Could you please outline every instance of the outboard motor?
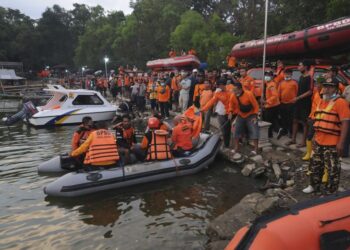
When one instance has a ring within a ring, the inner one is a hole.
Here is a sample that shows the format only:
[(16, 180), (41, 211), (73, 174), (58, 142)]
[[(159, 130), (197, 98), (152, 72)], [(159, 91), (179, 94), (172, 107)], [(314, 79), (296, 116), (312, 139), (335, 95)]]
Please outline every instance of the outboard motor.
[(3, 118), (3, 120), (6, 126), (8, 126), (12, 125), (17, 122), (24, 119), (24, 118), (28, 119), (36, 113), (38, 112), (34, 105), (31, 101), (29, 101), (25, 103), (24, 102), (22, 110), (17, 113), (16, 114), (6, 118)]

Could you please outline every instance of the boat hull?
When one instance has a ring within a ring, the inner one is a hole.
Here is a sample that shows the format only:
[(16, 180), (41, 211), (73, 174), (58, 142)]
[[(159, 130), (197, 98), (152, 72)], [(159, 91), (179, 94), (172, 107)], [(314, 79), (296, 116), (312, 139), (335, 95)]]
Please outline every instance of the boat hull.
[(113, 119), (116, 113), (116, 109), (109, 109), (111, 110), (103, 111), (93, 110), (89, 111), (79, 110), (73, 110), (67, 111), (63, 113), (57, 113), (56, 115), (48, 112), (43, 113), (39, 112), (30, 118), (25, 120), (29, 124), (36, 127), (47, 126), (56, 126), (69, 125), (78, 124), (82, 122), (83, 117), (88, 116), (92, 117), (93, 121), (105, 121)]
[[(214, 161), (219, 149), (220, 141), (219, 135), (210, 135), (203, 144), (203, 145), (188, 157), (183, 157), (165, 161), (146, 162), (118, 168), (79, 173), (75, 172), (67, 173), (48, 185), (44, 189), (44, 193), (49, 196), (62, 197), (71, 197), (80, 196), (107, 190), (120, 188), (145, 183), (197, 173)], [(52, 159), (53, 168), (57, 168), (57, 161)], [(38, 172), (49, 172), (44, 169), (39, 167)]]
[[(350, 201), (350, 191), (345, 192), (297, 204), (288, 210), (257, 218), (251, 227), (244, 227), (238, 231), (225, 250), (242, 249), (249, 249), (253, 250), (264, 249), (283, 249), (287, 250), (302, 249), (349, 249), (350, 245), (350, 210), (348, 205)], [(321, 241), (331, 235), (337, 234), (340, 232), (346, 236), (335, 239), (333, 247), (329, 247), (332, 241)], [(348, 247), (335, 247), (335, 245), (342, 242)], [(321, 246), (327, 243), (328, 247)]]
[(151, 69), (155, 70), (159, 70), (177, 68), (198, 68), (200, 64), (199, 60), (196, 56), (192, 55), (185, 55), (187, 56), (182, 56), (169, 58), (159, 59), (147, 62), (146, 66)]
[[(297, 31), (290, 33), (273, 36), (267, 38), (266, 52), (266, 56), (276, 58), (281, 58), (307, 56), (311, 56), (315, 55), (319, 57), (327, 54), (334, 55), (334, 53), (350, 50), (350, 17), (347, 17), (338, 19), (325, 24), (313, 26), (301, 31)], [(231, 50), (231, 54), (238, 59), (245, 58), (257, 58), (262, 57), (263, 51), (264, 39), (254, 40), (236, 44)]]

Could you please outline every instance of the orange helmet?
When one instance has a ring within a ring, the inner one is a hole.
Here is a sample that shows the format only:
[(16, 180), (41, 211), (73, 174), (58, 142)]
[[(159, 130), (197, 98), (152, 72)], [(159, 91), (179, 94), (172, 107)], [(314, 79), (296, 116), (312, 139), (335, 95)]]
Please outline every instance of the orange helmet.
[(160, 124), (160, 123), (159, 119), (155, 117), (151, 117), (150, 119), (149, 117), (148, 123), (148, 127), (151, 129), (155, 129), (159, 128)]

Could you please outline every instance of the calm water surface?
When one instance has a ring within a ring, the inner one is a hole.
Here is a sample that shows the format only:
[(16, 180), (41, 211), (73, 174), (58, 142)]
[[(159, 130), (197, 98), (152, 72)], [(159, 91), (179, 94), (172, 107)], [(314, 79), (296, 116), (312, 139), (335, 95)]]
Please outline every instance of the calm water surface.
[(207, 169), (196, 175), (135, 186), (130, 188), (105, 192), (76, 199), (54, 199), (46, 197), (42, 191), (43, 187), (58, 177), (42, 176), (38, 175), (36, 168), (38, 164), (62, 152), (69, 152), (71, 136), (75, 127), (65, 127), (49, 129), (38, 129), (30, 128), (24, 125), (19, 125), (9, 128), (0, 126), (0, 249), (158, 249), (203, 249), (208, 239), (204, 232), (209, 221), (227, 210), (236, 203), (246, 194), (253, 191), (256, 185), (249, 178), (243, 178), (228, 162), (218, 159)]

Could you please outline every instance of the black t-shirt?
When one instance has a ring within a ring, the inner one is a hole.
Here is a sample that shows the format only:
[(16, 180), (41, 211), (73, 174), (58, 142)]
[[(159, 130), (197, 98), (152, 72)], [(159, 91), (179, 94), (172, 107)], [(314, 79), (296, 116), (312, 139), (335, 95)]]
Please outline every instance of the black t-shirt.
[[(299, 96), (309, 91), (310, 90), (312, 90), (312, 84), (310, 75), (305, 76), (301, 75), (299, 80), (298, 87), (298, 92), (297, 96)], [(306, 107), (310, 105), (311, 105), (312, 95), (311, 95), (297, 101), (297, 105)]]

